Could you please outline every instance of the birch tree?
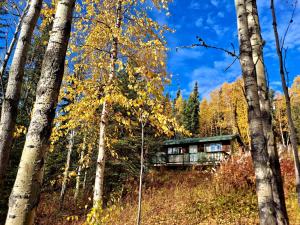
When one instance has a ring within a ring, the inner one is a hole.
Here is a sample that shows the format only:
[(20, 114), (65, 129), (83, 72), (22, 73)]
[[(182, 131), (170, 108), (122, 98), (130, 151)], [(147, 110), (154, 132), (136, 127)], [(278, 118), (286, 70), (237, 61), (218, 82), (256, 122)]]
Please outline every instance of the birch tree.
[(13, 134), (17, 115), (18, 105), (21, 89), (22, 82), (27, 55), (35, 25), (36, 25), (41, 10), (42, 4), (42, 0), (30, 0), (30, 5), (22, 23), (20, 33), (12, 61), (6, 90), (2, 105), (1, 117), (0, 130), (0, 187), (3, 182), (4, 175), (8, 164), (10, 151), (13, 139)]
[(273, 225), (277, 223), (275, 213), (272, 189), (270, 168), (268, 165), (269, 160), (266, 145), (263, 128), (262, 117), (260, 108), (255, 66), (253, 59), (250, 38), (251, 38), (248, 27), (246, 4), (245, 0), (235, 0), (239, 38), (240, 52), (239, 58), (242, 70), (246, 97), (248, 106), (248, 112), (249, 126), (251, 141), (251, 151), (256, 179), (256, 188), (258, 203), (260, 222), (261, 225)]
[(250, 33), (250, 38), (252, 49), (252, 55), (255, 66), (257, 79), (258, 91), (264, 134), (267, 141), (267, 148), (269, 156), (271, 171), (272, 169), (272, 182), (273, 198), (276, 205), (276, 216), (279, 224), (288, 224), (288, 217), (285, 202), (284, 192), (282, 179), (279, 160), (278, 153), (277, 149), (275, 145), (274, 133), (272, 127), (271, 105), (270, 104), (269, 93), (265, 71), (266, 71), (264, 63), (263, 54), (263, 38), (262, 40), (260, 25), (257, 7), (256, 0), (246, 0), (246, 7), (248, 14), (248, 25)]
[[(100, 122), (99, 135), (99, 141), (98, 154), (96, 168), (96, 173), (94, 189), (93, 202), (93, 206), (96, 207), (99, 203), (102, 204), (103, 188), (104, 177), (105, 161), (105, 134), (107, 119), (108, 110), (109, 110), (106, 100), (104, 100), (102, 107)], [(108, 88), (116, 74), (116, 65), (118, 54), (118, 46), (119, 44), (118, 37), (113, 35), (112, 40), (111, 58), (110, 67), (110, 71), (108, 81)], [(121, 25), (123, 17), (122, 13), (122, 2), (121, 0), (117, 2), (116, 15), (116, 20), (115, 27), (119, 32)]]
[[(286, 81), (286, 75), (284, 67), (283, 50), (285, 36), (281, 44), (277, 28), (277, 22), (275, 9), (274, 0), (271, 0), (271, 8), (273, 23), (273, 27), (275, 39), (277, 55), (278, 55), (279, 64), (279, 68), (281, 79), (282, 87), (285, 98), (286, 108), (286, 112), (288, 120), (288, 125), (290, 136), (291, 143), (293, 152), (294, 158), (296, 185), (296, 190), (298, 199), (298, 203), (300, 206), (300, 165), (298, 149), (297, 138), (296, 130), (293, 119), (292, 115), (292, 111), (291, 102), (290, 96)], [(294, 4), (297, 4), (297, 0), (296, 3)], [(291, 20), (292, 21), (293, 17)]]
[(9, 208), (5, 225), (30, 225), (34, 223), (35, 214), (39, 199), (43, 177), (45, 159), (48, 148), (52, 122), (55, 114), (55, 110), (57, 102), (59, 90), (64, 72), (64, 64), (71, 28), (73, 10), (75, 4), (75, 0), (59, 0), (48, 45), (46, 51), (42, 67), (41, 76), (38, 85), (36, 99), (32, 113), (32, 117), (28, 131), (17, 175), (9, 201)]
[(63, 204), (66, 191), (68, 179), (69, 174), (69, 170), (71, 162), (71, 156), (73, 151), (74, 145), (74, 141), (75, 131), (73, 130), (71, 130), (69, 136), (69, 142), (67, 148), (68, 148), (67, 157), (66, 161), (65, 166), (63, 177), (62, 186), (60, 196), (60, 209), (64, 208), (63, 207)]
[[(7, 50), (4, 57), (0, 70), (0, 75), (1, 79), (3, 79), (3, 74), (4, 74), (10, 57), (13, 51), (13, 49), (18, 39), (18, 35), (20, 31), (23, 21), (24, 18), (27, 13), (28, 10), (30, 5), (28, 0), (27, 3), (27, 4), (24, 9), (16, 27), (15, 31), (13, 35), (13, 37)], [(2, 80), (0, 81), (2, 82)]]
[[(150, 76), (158, 71), (161, 77), (166, 77), (165, 69), (158, 70), (165, 67), (165, 43), (163, 35), (167, 29), (161, 26), (148, 15), (148, 11), (152, 9), (143, 1), (116, 0), (112, 1), (103, 1), (100, 6), (98, 1), (84, 1), (83, 4), (86, 8), (87, 15), (82, 19), (82, 23), (78, 24), (79, 36), (81, 35), (84, 43), (81, 56), (84, 61), (88, 63), (89, 68), (85, 65), (82, 66), (90, 73), (90, 77), (96, 81), (96, 93), (91, 93), (97, 97), (93, 106), (99, 112), (100, 111), (98, 155), (94, 191), (94, 206), (102, 202), (106, 150), (105, 149), (107, 136), (106, 131), (108, 119), (114, 117), (114, 115), (110, 115), (113, 104), (117, 103), (124, 100), (123, 95), (120, 91), (118, 85), (118, 75), (120, 71), (128, 72), (125, 67), (126, 63), (130, 61), (135, 67), (139, 68), (139, 74), (144, 74), (144, 76)], [(168, 1), (153, 1), (153, 7), (160, 8), (166, 7)], [(98, 13), (100, 8), (102, 14)], [(79, 49), (76, 45), (75, 48)], [(148, 10), (144, 9), (148, 7)]]

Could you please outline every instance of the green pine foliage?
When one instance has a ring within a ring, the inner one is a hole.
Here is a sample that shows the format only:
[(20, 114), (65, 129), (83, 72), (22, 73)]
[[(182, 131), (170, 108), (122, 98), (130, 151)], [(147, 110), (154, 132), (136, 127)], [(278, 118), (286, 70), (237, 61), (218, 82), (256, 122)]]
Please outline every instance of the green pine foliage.
[(190, 95), (185, 105), (183, 119), (183, 123), (186, 129), (190, 131), (193, 135), (197, 135), (199, 132), (199, 108), (200, 104), (199, 100), (198, 83), (196, 82), (192, 93)]

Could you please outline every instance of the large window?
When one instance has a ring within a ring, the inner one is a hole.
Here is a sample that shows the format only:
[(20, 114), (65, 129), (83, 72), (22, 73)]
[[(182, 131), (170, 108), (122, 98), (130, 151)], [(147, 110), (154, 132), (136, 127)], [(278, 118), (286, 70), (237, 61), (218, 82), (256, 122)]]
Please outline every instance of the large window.
[(198, 146), (196, 145), (190, 145), (189, 148), (189, 153), (197, 153), (198, 151)]
[(198, 151), (198, 146), (196, 145), (190, 145), (189, 148), (190, 158), (190, 162), (197, 162), (198, 160), (198, 153), (197, 155)]
[(182, 154), (182, 147), (169, 147), (168, 150), (168, 154)]
[(205, 144), (205, 151), (208, 152), (217, 152), (222, 151), (222, 144), (220, 143), (213, 143), (209, 144)]

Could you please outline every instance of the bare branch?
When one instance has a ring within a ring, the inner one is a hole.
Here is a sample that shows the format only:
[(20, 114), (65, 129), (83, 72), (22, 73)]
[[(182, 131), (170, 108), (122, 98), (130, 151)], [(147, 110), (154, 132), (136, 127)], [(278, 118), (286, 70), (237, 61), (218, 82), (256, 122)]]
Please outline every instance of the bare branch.
[(284, 47), (285, 42), (287, 35), (292, 23), (293, 23), (293, 21), (294, 17), (298, 2), (298, 0), (296, 0), (292, 11), (291, 17), (290, 19), (287, 27), (284, 34), (281, 45), (281, 52)]

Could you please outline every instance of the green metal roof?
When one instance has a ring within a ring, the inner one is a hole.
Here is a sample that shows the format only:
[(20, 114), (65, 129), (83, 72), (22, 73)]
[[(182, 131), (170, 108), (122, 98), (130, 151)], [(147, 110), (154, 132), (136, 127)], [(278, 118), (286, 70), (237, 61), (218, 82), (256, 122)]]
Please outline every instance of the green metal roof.
[(221, 141), (232, 140), (236, 138), (239, 138), (239, 136), (235, 134), (236, 135), (225, 135), (208, 137), (194, 138), (175, 139), (169, 140), (164, 141), (164, 145), (167, 146), (173, 145), (188, 144), (192, 144), (210, 142), (217, 142)]

